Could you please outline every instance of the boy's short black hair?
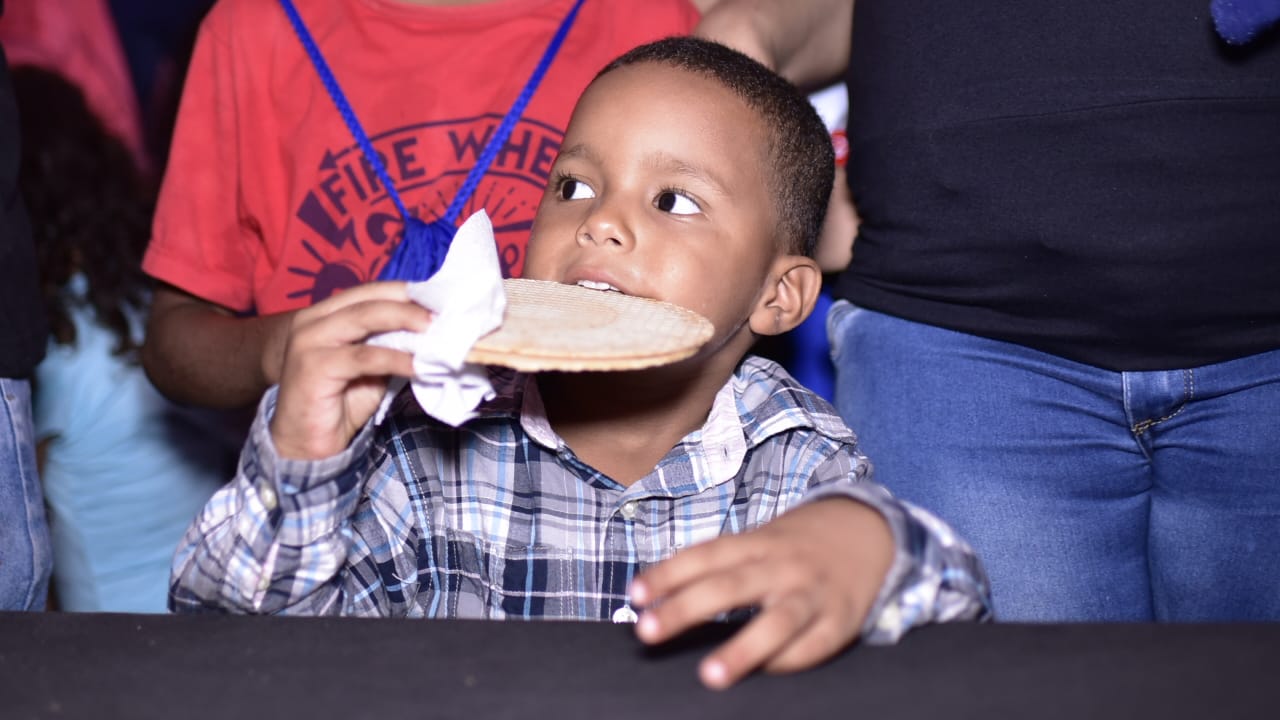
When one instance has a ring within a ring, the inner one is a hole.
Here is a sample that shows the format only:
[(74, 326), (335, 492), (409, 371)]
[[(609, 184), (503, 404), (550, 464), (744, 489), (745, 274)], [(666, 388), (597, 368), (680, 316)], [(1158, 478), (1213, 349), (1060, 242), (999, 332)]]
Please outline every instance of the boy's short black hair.
[(648, 62), (664, 64), (696, 73), (713, 79), (744, 100), (758, 114), (764, 125), (769, 139), (768, 157), (771, 162), (771, 190), (776, 194), (780, 225), (788, 252), (813, 256), (834, 181), (834, 153), (829, 133), (816, 111), (798, 88), (749, 56), (715, 42), (693, 37), (670, 37), (634, 48), (608, 64), (596, 77), (600, 77), (618, 68)]

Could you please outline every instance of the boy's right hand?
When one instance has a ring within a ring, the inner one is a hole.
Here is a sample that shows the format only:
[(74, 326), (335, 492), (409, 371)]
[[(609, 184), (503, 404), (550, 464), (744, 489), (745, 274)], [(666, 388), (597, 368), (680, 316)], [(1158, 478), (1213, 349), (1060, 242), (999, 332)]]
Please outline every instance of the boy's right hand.
[(290, 324), (276, 408), (270, 426), (271, 437), (281, 458), (309, 460), (325, 458), (341, 452), (378, 407), (391, 375), (410, 376), (413, 371), (412, 355), (396, 350), (363, 344), (368, 337), (379, 333), (400, 330), (420, 332), (430, 326), (431, 312), (409, 300), (406, 282), (379, 282), (353, 287), (297, 313)]

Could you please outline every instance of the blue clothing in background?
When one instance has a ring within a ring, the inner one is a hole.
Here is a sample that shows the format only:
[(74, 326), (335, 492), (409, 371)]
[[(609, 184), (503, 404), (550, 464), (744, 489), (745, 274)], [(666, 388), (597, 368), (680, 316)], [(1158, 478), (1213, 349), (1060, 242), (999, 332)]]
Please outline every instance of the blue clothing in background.
[[(37, 439), (48, 442), (42, 474), (54, 551), (54, 580), (60, 608), (77, 611), (164, 612), (166, 604), (170, 561), (182, 533), (214, 491), (229, 478), (234, 458), (212, 418), (170, 403), (152, 387), (140, 366), (112, 354), (116, 337), (94, 322), (87, 306), (72, 306), (77, 338), (73, 345), (49, 344), (45, 361), (37, 368), (33, 406)], [(84, 278), (78, 276), (72, 280), (72, 292), (83, 292)]]
[(788, 334), (785, 341), (792, 350), (784, 365), (797, 380), (828, 402), (834, 402), (835, 371), (831, 356), (831, 350), (826, 331), (826, 318), (833, 303), (832, 297), (824, 291), (819, 295), (813, 311), (803, 323)]

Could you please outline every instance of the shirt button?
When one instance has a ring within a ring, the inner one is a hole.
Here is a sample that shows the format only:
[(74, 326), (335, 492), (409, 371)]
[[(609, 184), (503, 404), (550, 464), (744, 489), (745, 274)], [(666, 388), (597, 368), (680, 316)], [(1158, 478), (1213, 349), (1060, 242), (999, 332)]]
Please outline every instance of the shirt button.
[(878, 628), (887, 633), (896, 633), (901, 630), (903, 621), (901, 608), (895, 604), (891, 603), (885, 606), (882, 610), (880, 616), (875, 623)]
[(259, 583), (258, 588), (261, 592), (266, 592), (270, 587), (271, 581), (270, 576), (264, 574)]
[(258, 495), (265, 509), (269, 512), (277, 508), (277, 496), (273, 489), (268, 486), (264, 485), (259, 488)]
[(637, 501), (632, 500), (624, 503), (620, 508), (620, 512), (624, 519), (629, 520), (633, 520), (636, 515), (638, 507)]

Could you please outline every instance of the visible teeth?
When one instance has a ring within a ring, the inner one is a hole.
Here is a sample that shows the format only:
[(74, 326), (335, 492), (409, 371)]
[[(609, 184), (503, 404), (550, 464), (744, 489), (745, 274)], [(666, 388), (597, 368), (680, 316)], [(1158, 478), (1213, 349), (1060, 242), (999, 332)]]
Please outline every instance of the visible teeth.
[(620, 292), (617, 288), (607, 283), (603, 282), (588, 280), (580, 280), (577, 284), (582, 287), (594, 290)]

